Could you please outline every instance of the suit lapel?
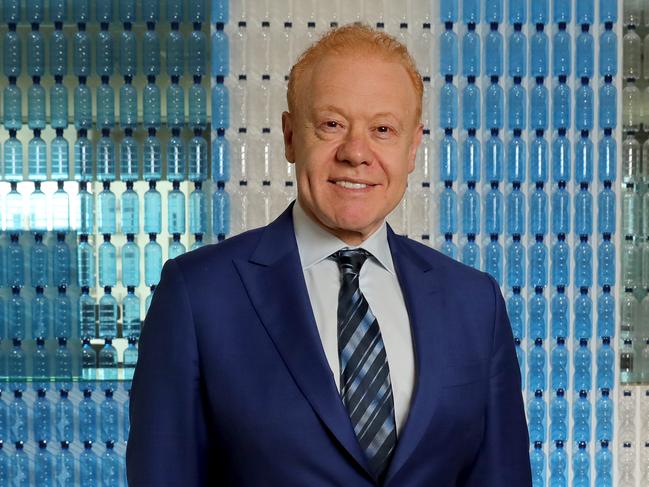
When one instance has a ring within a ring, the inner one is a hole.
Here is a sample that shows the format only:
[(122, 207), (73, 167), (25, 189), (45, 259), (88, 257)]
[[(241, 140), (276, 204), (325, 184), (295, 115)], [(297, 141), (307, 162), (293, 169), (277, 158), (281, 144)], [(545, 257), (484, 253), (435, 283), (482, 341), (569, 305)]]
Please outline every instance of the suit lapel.
[(361, 468), (369, 474), (366, 458), (359, 445), (349, 418), (338, 392), (320, 340), (307, 291), (293, 229), (291, 206), (276, 220), (266, 228), (255, 251), (248, 261), (234, 261), (253, 304), (266, 330), (298, 386), (316, 413), (335, 437)]
[(442, 290), (435, 281), (432, 264), (423, 259), (403, 243), (388, 226), (388, 238), (398, 278), (403, 294), (410, 321), (414, 345), (416, 382), (407, 419), (400, 433), (395, 451), (386, 475), (386, 484), (404, 465), (421, 440), (434, 415), (437, 399), (439, 398), (442, 366), (442, 347), (443, 328), (449, 321), (445, 313)]

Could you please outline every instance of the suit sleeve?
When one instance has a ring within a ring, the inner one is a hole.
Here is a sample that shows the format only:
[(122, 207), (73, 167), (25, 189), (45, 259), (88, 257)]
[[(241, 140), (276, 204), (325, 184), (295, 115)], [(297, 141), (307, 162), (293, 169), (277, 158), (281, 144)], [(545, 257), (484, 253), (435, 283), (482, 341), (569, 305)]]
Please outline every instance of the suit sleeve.
[(159, 284), (156, 289), (141, 334), (138, 359), (133, 379), (130, 401), (130, 431), (127, 445), (126, 460), (128, 483), (134, 487), (144, 486), (201, 485), (206, 481), (207, 431), (204, 406), (201, 391), (197, 342), (191, 308), (181, 270), (175, 260), (171, 259), (164, 264)]
[(495, 316), (490, 367), (490, 374), (484, 435), (482, 445), (471, 470), (468, 474), (464, 486), (469, 487), (513, 486), (522, 487), (532, 485), (529, 455), (529, 439), (521, 387), (520, 372), (516, 356), (512, 332), (503, 297), (497, 282), (490, 276), (488, 277), (495, 297)]

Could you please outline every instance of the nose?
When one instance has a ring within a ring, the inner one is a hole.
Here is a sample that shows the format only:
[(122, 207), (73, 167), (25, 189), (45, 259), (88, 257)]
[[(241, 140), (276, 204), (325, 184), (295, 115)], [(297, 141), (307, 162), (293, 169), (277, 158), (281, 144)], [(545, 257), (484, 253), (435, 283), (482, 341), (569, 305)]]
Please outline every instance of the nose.
[(372, 153), (369, 144), (368, 135), (363, 130), (356, 128), (352, 128), (345, 137), (338, 148), (336, 156), (338, 161), (347, 163), (353, 166), (356, 166), (364, 164), (371, 164), (372, 160)]

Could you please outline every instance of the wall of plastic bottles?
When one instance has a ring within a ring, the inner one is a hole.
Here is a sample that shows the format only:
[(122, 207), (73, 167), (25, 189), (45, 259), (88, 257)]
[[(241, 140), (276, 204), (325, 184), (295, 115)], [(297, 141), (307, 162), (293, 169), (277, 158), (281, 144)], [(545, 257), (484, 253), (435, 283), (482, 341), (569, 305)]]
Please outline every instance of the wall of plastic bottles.
[(209, 237), (209, 195), (201, 186), (208, 179), (209, 57), (209, 7), (205, 1), (166, 0), (3, 0), (0, 4), (0, 42), (2, 46), (0, 172), (0, 377), (0, 485), (68, 485), (125, 485), (124, 453), (128, 430), (128, 397), (142, 321), (159, 277), (163, 261), (203, 244), (203, 236)]
[(2, 40), (0, 172), (0, 376), (0, 484), (10, 477), (15, 485), (42, 485), (55, 478), (63, 485), (125, 485), (124, 454), (128, 428), (128, 392), (141, 324), (165, 259), (271, 221), (295, 196), (294, 168), (284, 160), (280, 120), (289, 69), (299, 53), (329, 27), (359, 20), (386, 30), (410, 46), (424, 80), (424, 138), (405, 198), (388, 218), (394, 229), (496, 277), (504, 293), (517, 347), (530, 434), (534, 485), (645, 485), (649, 480), (649, 353), (648, 347), (649, 223), (647, 128), (649, 124), (649, 6), (645, 0), (285, 0), (190, 1), (184, 0), (3, 0), (0, 9), (0, 36)]

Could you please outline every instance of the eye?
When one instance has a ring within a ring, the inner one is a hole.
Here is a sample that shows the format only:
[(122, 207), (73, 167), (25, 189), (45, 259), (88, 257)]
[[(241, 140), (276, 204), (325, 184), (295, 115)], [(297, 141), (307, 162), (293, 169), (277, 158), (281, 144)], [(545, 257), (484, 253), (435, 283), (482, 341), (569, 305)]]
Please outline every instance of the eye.
[(328, 128), (330, 128), (334, 129), (340, 127), (340, 125), (338, 122), (333, 120), (330, 120), (325, 122), (325, 126)]
[(378, 136), (382, 138), (388, 138), (392, 136), (395, 132), (392, 127), (384, 125), (379, 125), (374, 129)]

